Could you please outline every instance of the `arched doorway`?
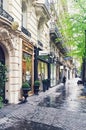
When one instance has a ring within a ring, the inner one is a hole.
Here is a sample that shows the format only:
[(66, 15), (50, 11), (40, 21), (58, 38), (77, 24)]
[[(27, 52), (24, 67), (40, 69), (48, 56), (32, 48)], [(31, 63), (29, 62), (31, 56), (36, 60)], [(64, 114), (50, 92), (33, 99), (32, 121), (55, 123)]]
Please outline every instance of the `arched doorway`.
[[(0, 61), (4, 66), (5, 64), (5, 55), (3, 50), (1, 46), (0, 47)], [(1, 95), (4, 101), (5, 98), (5, 86), (3, 87), (0, 86), (0, 97)], [(0, 74), (0, 76), (3, 75), (1, 74)], [(1, 78), (1, 77), (0, 77), (0, 78)]]

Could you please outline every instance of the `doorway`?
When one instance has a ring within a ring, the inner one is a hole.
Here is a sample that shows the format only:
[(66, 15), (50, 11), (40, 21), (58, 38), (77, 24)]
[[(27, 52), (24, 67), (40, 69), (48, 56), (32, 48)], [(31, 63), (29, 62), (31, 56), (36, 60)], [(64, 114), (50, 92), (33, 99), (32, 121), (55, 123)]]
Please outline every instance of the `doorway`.
[[(0, 63), (4, 65), (5, 65), (5, 55), (2, 47), (0, 45)], [(2, 88), (0, 84), (0, 95), (3, 99), (4, 101), (5, 97), (5, 84)], [(0, 80), (2, 76), (2, 72), (0, 75)], [(2, 69), (2, 68), (1, 67), (1, 69)]]

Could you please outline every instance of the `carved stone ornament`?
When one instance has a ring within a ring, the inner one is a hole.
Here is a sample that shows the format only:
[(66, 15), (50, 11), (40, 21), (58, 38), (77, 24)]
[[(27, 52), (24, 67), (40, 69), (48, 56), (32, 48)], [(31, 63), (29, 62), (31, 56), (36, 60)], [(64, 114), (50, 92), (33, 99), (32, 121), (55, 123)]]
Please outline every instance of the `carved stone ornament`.
[(9, 33), (7, 29), (1, 27), (0, 30), (0, 38), (1, 40), (3, 36), (3, 38), (8, 38), (9, 37)]
[(36, 0), (33, 2), (33, 7), (34, 5), (36, 13), (37, 17), (37, 20), (39, 20), (41, 16), (42, 19), (45, 19), (43, 20), (47, 22), (50, 18), (50, 15), (45, 5), (46, 4), (40, 3), (42, 2), (38, 3), (37, 2)]
[(19, 23), (15, 21), (14, 22), (13, 21), (11, 26), (12, 30), (17, 30), (19, 26)]

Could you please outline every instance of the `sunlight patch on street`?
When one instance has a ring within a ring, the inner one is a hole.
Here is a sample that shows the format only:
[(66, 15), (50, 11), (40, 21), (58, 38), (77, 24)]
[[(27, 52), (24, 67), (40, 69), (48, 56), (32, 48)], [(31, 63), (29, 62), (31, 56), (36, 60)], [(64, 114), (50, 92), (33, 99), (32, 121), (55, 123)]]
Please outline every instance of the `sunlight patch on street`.
[(86, 99), (86, 96), (79, 96), (79, 99)]

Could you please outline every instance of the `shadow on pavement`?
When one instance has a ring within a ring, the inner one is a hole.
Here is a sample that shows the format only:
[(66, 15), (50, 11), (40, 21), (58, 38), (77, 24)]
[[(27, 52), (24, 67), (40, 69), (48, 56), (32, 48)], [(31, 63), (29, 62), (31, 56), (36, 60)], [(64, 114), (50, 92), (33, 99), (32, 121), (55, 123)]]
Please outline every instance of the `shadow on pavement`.
[(22, 122), (21, 121), (17, 123), (19, 124), (14, 124), (16, 125), (5, 129), (3, 130), (65, 130), (59, 127), (55, 127), (44, 124), (39, 123), (35, 122), (27, 122), (26, 120)]

